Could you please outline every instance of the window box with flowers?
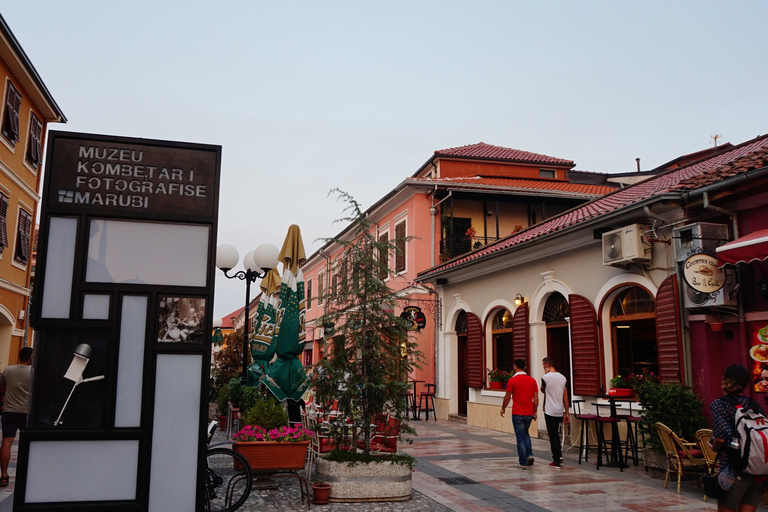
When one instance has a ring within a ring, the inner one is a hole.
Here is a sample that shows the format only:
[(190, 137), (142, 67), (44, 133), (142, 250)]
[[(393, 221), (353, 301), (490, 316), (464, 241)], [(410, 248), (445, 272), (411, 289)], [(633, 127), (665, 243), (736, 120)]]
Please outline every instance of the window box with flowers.
[(510, 377), (510, 373), (505, 370), (499, 368), (491, 370), (487, 369), (489, 381), (489, 389), (505, 389), (507, 382)]
[(313, 432), (301, 427), (289, 427), (285, 426), (269, 430), (253, 425), (245, 425), (234, 437), (233, 450), (243, 455), (248, 461), (251, 466), (252, 471), (259, 473), (273, 473), (279, 471), (304, 469), (308, 448)]

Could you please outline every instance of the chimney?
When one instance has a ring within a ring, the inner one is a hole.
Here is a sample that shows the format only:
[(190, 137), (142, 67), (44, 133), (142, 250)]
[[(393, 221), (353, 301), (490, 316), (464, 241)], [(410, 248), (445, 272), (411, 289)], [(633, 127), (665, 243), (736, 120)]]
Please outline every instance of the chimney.
[(637, 170), (637, 172), (641, 172), (640, 163), (640, 158), (636, 158)]

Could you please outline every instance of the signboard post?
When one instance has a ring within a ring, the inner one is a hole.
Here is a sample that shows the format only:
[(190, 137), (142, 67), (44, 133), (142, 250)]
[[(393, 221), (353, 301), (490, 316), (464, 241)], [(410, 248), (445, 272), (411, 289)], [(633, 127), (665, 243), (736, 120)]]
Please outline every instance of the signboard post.
[(126, 511), (197, 510), (207, 414), (216, 234), (221, 148), (217, 146), (53, 131), (49, 133), (31, 321), (35, 331), (33, 371), (28, 427), (20, 436), (14, 509), (24, 511), (47, 506), (63, 511), (117, 510)]

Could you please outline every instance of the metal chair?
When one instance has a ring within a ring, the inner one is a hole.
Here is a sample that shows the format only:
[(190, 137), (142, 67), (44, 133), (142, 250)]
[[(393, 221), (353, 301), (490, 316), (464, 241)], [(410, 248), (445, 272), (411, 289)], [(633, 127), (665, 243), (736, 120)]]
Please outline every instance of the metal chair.
[(664, 488), (666, 489), (672, 472), (677, 474), (677, 493), (680, 494), (681, 482), (682, 476), (689, 470), (693, 472), (699, 471), (707, 465), (702, 453), (697, 447), (697, 443), (692, 443), (678, 437), (671, 429), (662, 423), (657, 422), (655, 426), (664, 447), (668, 463)]

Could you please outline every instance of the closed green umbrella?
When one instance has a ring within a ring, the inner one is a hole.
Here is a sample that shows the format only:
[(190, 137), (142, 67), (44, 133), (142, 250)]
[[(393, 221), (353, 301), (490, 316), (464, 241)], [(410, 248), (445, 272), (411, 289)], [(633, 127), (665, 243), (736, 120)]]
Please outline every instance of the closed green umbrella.
[(252, 363), (249, 367), (248, 376), (248, 385), (258, 386), (266, 374), (275, 353), (275, 345), (272, 340), (276, 328), (277, 312), (279, 301), (276, 293), (280, 286), (281, 279), (278, 271), (274, 268), (261, 280), (260, 287), (262, 291), (256, 313), (254, 317), (249, 341), (252, 359)]
[(263, 381), (270, 391), (281, 401), (289, 398), (296, 401), (300, 400), (309, 383), (304, 367), (299, 358), (303, 351), (305, 339), (304, 317), (305, 313), (304, 278), (300, 266), (306, 259), (299, 226), (291, 225), (279, 256), (284, 267), (280, 291), (281, 309), (284, 311), (274, 338), (274, 342), (277, 358), (271, 364)]

